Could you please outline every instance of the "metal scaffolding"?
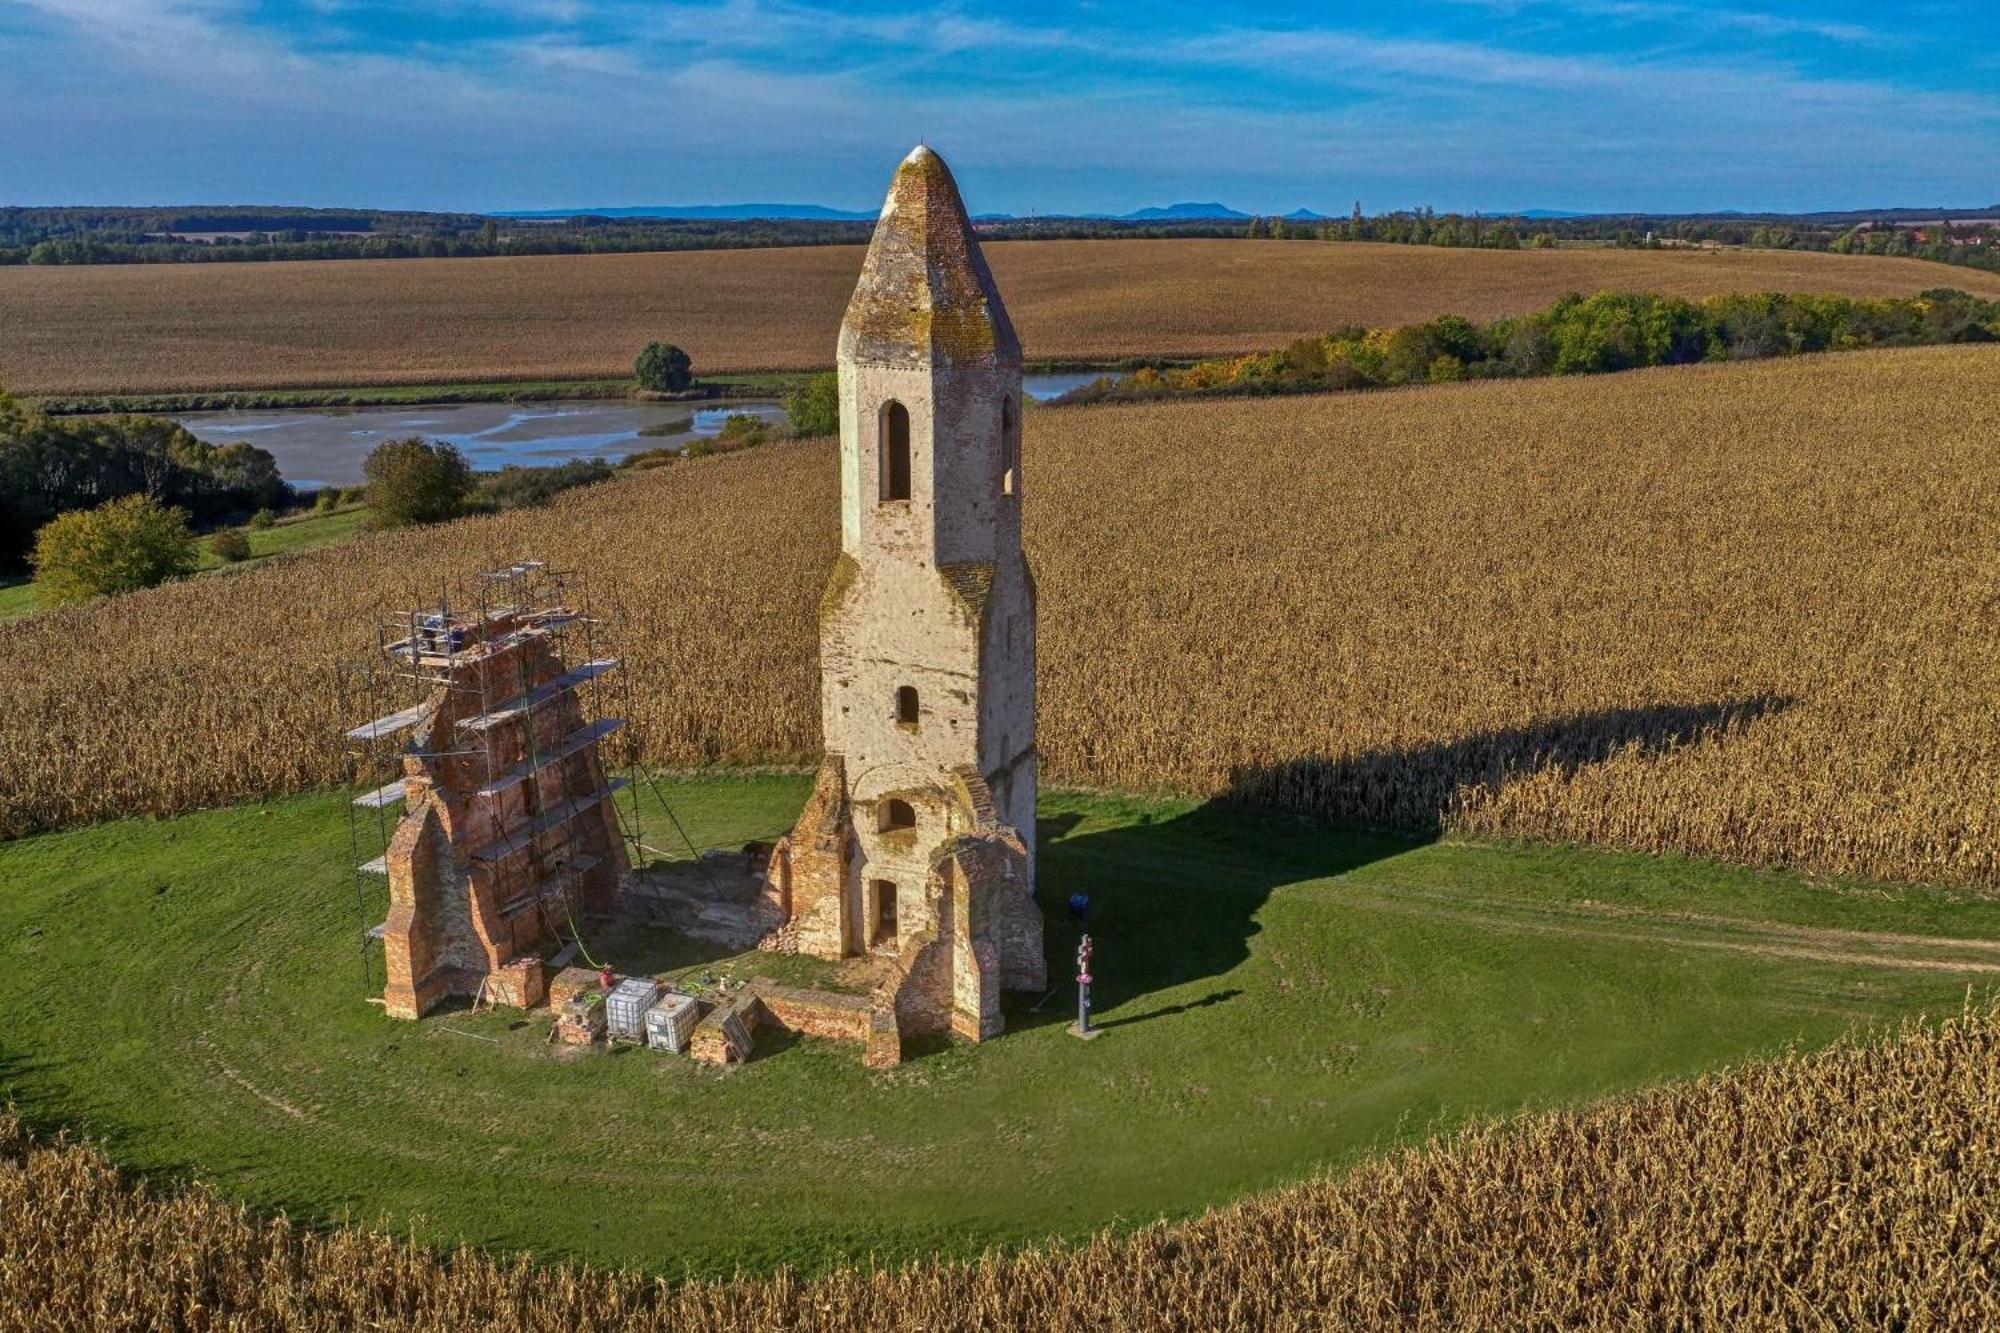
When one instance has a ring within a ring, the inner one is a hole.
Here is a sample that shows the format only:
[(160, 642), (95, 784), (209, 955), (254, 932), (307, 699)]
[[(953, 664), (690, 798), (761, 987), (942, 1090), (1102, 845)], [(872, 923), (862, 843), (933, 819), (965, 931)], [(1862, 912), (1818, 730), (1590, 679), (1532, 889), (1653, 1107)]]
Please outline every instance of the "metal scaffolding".
[[(406, 760), (475, 757), (483, 766), (473, 797), (496, 802), (517, 789), (523, 791), (527, 816), (518, 828), (470, 853), (472, 859), (493, 861), (525, 853), (532, 860), (528, 892), (500, 906), (504, 917), (535, 909), (547, 936), (572, 949), (580, 946), (574, 891), (579, 877), (598, 864), (592, 857), (566, 855), (567, 841), (553, 836), (578, 817), (608, 800), (633, 867), (644, 865), (644, 835), (636, 785), (610, 771), (639, 772), (637, 747), (626, 723), (632, 692), (613, 624), (593, 612), (586, 574), (531, 559), (478, 574), (454, 601), (451, 588), (440, 584), (434, 601), (377, 621), (375, 657), (338, 665), (342, 709), (373, 719), (345, 733), (357, 790), (348, 810), (363, 984), (366, 991), (378, 990), (372, 947), (383, 938), (386, 894), (388, 850), (406, 793)], [(606, 774), (605, 788), (588, 796), (548, 800), (540, 774), (595, 745)], [(479, 664), (532, 638), (543, 640), (559, 674), (538, 683), (530, 678), (527, 653), (513, 652), (517, 678), (503, 682)], [(574, 694), (583, 725), (544, 744), (533, 715)], [(467, 691), (451, 735), (408, 736), (432, 717), (442, 691)], [(518, 722), (526, 753), (503, 766), (482, 738), (489, 730)]]

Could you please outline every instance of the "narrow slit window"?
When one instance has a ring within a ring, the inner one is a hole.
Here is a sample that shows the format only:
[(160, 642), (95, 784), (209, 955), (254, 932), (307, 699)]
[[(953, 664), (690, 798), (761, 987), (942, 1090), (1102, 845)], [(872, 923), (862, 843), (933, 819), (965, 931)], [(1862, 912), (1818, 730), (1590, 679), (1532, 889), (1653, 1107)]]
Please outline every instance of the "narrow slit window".
[(880, 427), (881, 463), (881, 486), (880, 497), (883, 502), (908, 500), (911, 496), (911, 467), (910, 424), (908, 410), (900, 402), (891, 401), (882, 408)]
[(1014, 402), (1009, 399), (1003, 402), (1002, 415), (1001, 463), (1002, 471), (1002, 494), (1006, 496), (1016, 496), (1018, 488), (1017, 471), (1018, 467)]
[(914, 686), (904, 686), (898, 688), (896, 695), (896, 719), (899, 725), (914, 727), (918, 725), (920, 720), (920, 709), (918, 692)]

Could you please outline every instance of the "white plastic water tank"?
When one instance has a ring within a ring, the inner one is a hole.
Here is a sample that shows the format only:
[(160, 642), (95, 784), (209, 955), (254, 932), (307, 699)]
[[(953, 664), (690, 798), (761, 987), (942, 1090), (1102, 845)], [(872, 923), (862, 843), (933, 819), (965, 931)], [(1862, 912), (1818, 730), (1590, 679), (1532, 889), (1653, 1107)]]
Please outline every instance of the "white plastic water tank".
[(656, 1003), (662, 991), (659, 984), (647, 978), (625, 978), (616, 983), (606, 995), (605, 1004), (608, 1037), (613, 1040), (641, 1041), (645, 1039), (644, 1014)]
[(671, 993), (665, 995), (645, 1013), (646, 1042), (650, 1047), (676, 1053), (686, 1052), (699, 1016), (698, 1005), (692, 996)]

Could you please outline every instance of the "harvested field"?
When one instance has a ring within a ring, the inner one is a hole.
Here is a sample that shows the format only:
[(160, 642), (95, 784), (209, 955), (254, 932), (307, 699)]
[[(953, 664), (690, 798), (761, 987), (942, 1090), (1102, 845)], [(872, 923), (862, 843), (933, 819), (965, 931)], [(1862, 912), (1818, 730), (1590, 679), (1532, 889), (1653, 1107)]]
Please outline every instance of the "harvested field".
[[(625, 375), (643, 343), (661, 337), (685, 345), (704, 372), (829, 365), (839, 318), (861, 262), (858, 246), (801, 249), (499, 259), (0, 268), (0, 383), (19, 393), (113, 393)], [(1348, 323), (1391, 326), (1452, 312), (1481, 320), (1540, 307), (1568, 290), (1645, 289), (1690, 296), (1749, 290), (1825, 291), (1858, 296), (1907, 295), (1942, 285), (2000, 297), (2000, 275), (1915, 260), (1770, 251), (1481, 251), (1386, 245), (1194, 240), (997, 243), (987, 249), (1030, 358), (1085, 360), (1255, 352)]]
[(2000, 1191), (2000, 1111), (1992, 1076), (2000, 1061), (2000, 1024), (1989, 1010), (1971, 1009), (1952, 1022), (1737, 1070), (1587, 1109), (1485, 1128), (1324, 1181), (1241, 1203), (1190, 1223), (976, 1263), (679, 1286), (577, 1268), (546, 1272), (468, 1248), (445, 1260), (392, 1236), (352, 1230), (321, 1234), (255, 1218), (204, 1190), (156, 1194), (127, 1182), (98, 1151), (71, 1143), (36, 1145), (13, 1120), (0, 1120), (0, 1257), (0, 1328), (119, 1326), (419, 1330), (491, 1326), (525, 1330), (922, 1329), (1345, 1329), (1582, 1328), (1665, 1327), (1992, 1328), (2000, 1319), (1995, 1200)]
[[(1953, 347), (1304, 399), (1218, 401), (1031, 413), (1026, 449), (1028, 542), (1041, 588), (1041, 745), (1050, 782), (1224, 793), (1405, 830), (1454, 830), (1691, 853), (1887, 880), (1933, 880), (2000, 890), (2000, 740), (1990, 709), (2000, 693), (2000, 458), (2000, 348)], [(328, 664), (364, 651), (376, 607), (402, 602), (424, 561), (462, 572), (531, 554), (594, 565), (628, 620), (637, 732), (653, 758), (674, 763), (807, 759), (817, 748), (813, 606), (836, 549), (832, 446), (818, 441), (703, 461), (564, 497), (548, 509), (369, 539), (229, 578), (201, 580), (0, 628), (1, 825), (14, 831), (138, 812), (171, 812), (340, 780), (341, 711)]]

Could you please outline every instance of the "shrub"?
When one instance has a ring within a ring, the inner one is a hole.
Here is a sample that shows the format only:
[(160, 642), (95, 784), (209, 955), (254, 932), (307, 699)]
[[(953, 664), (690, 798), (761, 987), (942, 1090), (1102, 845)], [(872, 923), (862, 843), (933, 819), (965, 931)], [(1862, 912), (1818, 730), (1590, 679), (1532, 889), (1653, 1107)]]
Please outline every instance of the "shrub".
[(379, 444), (363, 463), (377, 526), (396, 527), (442, 521), (462, 514), (476, 484), (469, 464), (455, 444), (412, 438)]
[(252, 553), (249, 539), (243, 531), (235, 529), (226, 529), (214, 535), (210, 542), (211, 549), (217, 557), (226, 562), (233, 563), (248, 559)]
[(839, 430), (838, 376), (831, 371), (812, 377), (786, 397), (785, 404), (793, 434), (803, 437), (836, 435)]
[(317, 512), (326, 513), (335, 511), (341, 503), (342, 491), (340, 487), (328, 486), (318, 491), (314, 499), (314, 507)]
[(692, 365), (690, 356), (678, 346), (657, 341), (648, 344), (635, 360), (635, 377), (641, 388), (657, 392), (678, 392), (687, 389), (692, 381)]
[(276, 525), (277, 517), (273, 510), (267, 507), (260, 509), (253, 514), (248, 523), (249, 528), (260, 531), (269, 530)]
[(559, 465), (543, 467), (510, 466), (481, 481), (479, 490), (480, 500), (496, 509), (508, 509), (542, 505), (562, 491), (607, 480), (615, 474), (615, 469), (603, 459), (576, 458)]
[(769, 437), (769, 425), (763, 418), (749, 413), (734, 413), (727, 417), (720, 432), (719, 439), (726, 444), (737, 445), (746, 445), (762, 443)]
[(199, 559), (185, 509), (163, 506), (144, 496), (134, 494), (89, 510), (70, 511), (39, 528), (32, 559), (45, 601), (56, 604), (87, 600), (96, 596), (138, 590), (193, 572)]

